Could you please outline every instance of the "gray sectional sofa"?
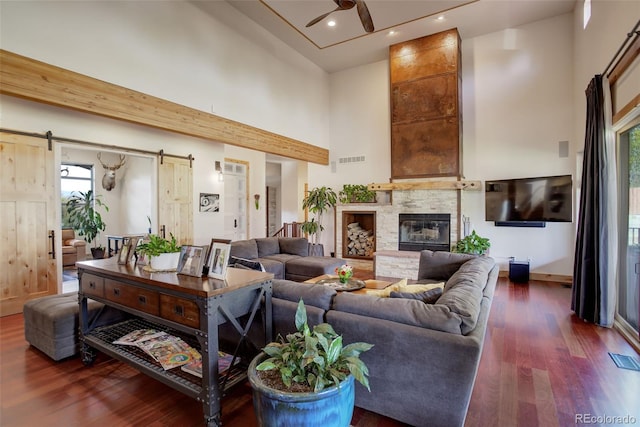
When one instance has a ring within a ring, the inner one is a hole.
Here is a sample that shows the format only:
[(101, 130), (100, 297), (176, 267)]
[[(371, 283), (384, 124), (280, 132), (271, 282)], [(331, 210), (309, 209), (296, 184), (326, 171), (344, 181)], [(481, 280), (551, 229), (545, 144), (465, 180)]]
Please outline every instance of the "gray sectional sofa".
[(284, 279), (301, 282), (325, 274), (334, 274), (336, 267), (346, 264), (345, 260), (337, 258), (322, 256), (310, 256), (310, 244), (306, 238), (276, 237), (265, 237), (231, 242), (230, 259), (229, 264), (233, 265), (237, 259), (259, 262), (266, 272), (274, 273), (274, 279)]
[(361, 356), (370, 371), (370, 393), (358, 383), (356, 393), (356, 406), (372, 411), (414, 426), (463, 426), (471, 396), (482, 350), (491, 304), (498, 276), (498, 268), (493, 259), (485, 256), (480, 257), (442, 252), (421, 251), (418, 283), (445, 281), (444, 291), (434, 304), (426, 304), (420, 300), (400, 298), (381, 298), (376, 296), (341, 293), (324, 286), (273, 280), (273, 318), (275, 332), (284, 335), (295, 330), (294, 317), (297, 303), (302, 297), (307, 308), (308, 318), (311, 325), (326, 321), (343, 337), (345, 343), (361, 341), (374, 344), (373, 348)]

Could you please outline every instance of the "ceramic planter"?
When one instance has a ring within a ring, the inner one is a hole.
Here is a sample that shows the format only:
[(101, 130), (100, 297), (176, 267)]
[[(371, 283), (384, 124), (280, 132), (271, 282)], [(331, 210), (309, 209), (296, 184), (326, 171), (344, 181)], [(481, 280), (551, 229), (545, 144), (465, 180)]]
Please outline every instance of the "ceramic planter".
[(180, 252), (175, 252), (171, 253), (164, 253), (157, 256), (150, 257), (149, 262), (150, 267), (154, 270), (163, 271), (169, 271), (176, 270), (179, 262)]
[(254, 407), (259, 427), (345, 427), (349, 426), (352, 418), (355, 400), (354, 376), (350, 376), (337, 387), (328, 388), (318, 393), (289, 393), (274, 389), (264, 385), (256, 373), (255, 368), (267, 355), (262, 353), (252, 360), (248, 370), (248, 375), (253, 391), (253, 399)]

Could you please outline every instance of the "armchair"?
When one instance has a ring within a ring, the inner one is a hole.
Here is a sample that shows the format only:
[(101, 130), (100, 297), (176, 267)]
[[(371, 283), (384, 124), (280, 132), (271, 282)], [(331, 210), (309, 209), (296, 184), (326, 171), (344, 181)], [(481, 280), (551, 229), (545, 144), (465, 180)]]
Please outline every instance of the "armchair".
[(62, 244), (63, 266), (74, 266), (77, 261), (82, 261), (86, 259), (86, 242), (81, 239), (76, 239), (74, 230), (70, 228), (62, 229)]

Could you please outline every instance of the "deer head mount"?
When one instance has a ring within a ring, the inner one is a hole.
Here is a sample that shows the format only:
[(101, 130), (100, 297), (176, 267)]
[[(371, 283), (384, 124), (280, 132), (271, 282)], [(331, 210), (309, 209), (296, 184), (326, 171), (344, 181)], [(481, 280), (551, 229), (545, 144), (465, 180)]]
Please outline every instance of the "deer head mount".
[(120, 160), (118, 164), (111, 166), (102, 162), (101, 157), (101, 153), (97, 153), (97, 157), (100, 162), (105, 169), (105, 173), (102, 179), (102, 187), (108, 191), (111, 191), (117, 185), (115, 180), (116, 176), (116, 170), (125, 164), (126, 160), (124, 155), (120, 155)]

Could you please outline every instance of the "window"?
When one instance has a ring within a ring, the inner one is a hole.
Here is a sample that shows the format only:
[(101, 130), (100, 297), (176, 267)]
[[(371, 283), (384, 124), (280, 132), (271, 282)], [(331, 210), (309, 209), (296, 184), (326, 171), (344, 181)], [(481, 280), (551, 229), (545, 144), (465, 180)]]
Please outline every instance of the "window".
[(92, 190), (94, 178), (93, 169), (93, 165), (65, 164), (64, 162), (61, 166), (61, 201), (62, 223), (62, 228), (70, 227), (66, 210), (66, 203), (71, 194), (78, 191), (86, 192)]

